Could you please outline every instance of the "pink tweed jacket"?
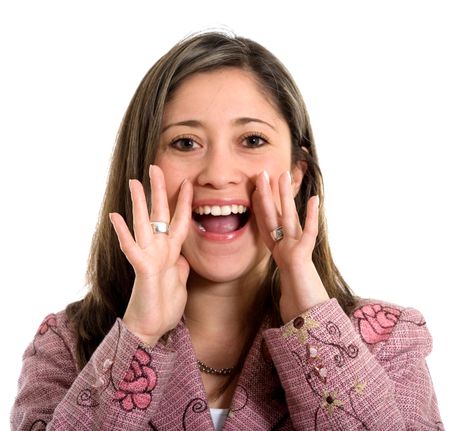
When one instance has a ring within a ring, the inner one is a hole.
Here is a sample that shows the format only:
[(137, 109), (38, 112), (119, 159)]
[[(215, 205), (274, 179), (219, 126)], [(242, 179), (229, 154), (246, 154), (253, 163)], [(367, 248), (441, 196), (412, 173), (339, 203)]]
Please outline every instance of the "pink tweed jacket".
[[(261, 327), (245, 362), (223, 431), (262, 430), (444, 430), (425, 358), (431, 350), (431, 338), (421, 314), (417, 310), (366, 300), (361, 302), (349, 318), (334, 298), (311, 309), (280, 328)], [(184, 323), (180, 322), (165, 344), (159, 343), (153, 348), (146, 347), (118, 319), (84, 368), (78, 370), (74, 358), (74, 343), (64, 312), (48, 316), (41, 325), (33, 341), (25, 352), (18, 394), (11, 413), (11, 429), (32, 431), (45, 430), (71, 431), (116, 430), (124, 431), (147, 430), (160, 431), (181, 430), (214, 431), (189, 333)]]

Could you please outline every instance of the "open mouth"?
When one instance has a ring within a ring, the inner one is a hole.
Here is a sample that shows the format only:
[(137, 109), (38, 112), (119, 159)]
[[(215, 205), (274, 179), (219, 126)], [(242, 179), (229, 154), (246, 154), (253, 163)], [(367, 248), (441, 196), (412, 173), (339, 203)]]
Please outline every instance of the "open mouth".
[(196, 207), (193, 212), (193, 218), (199, 230), (203, 232), (209, 232), (219, 234), (227, 234), (239, 230), (245, 226), (250, 217), (250, 212), (249, 208), (243, 205), (234, 204), (230, 205), (214, 205), (210, 206), (206, 205)]

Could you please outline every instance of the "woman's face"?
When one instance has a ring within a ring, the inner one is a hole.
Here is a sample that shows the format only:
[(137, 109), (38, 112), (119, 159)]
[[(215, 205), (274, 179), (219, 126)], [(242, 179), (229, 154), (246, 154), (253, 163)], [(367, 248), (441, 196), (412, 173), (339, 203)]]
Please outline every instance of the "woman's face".
[(164, 172), (170, 209), (173, 216), (180, 185), (186, 177), (193, 185), (192, 223), (181, 252), (188, 261), (192, 270), (200, 276), (215, 282), (232, 281), (248, 275), (264, 264), (269, 253), (262, 241), (254, 218), (262, 215), (252, 213), (252, 195), (257, 175), (266, 170), (270, 177), (274, 198), (278, 202), (278, 177), (289, 169), (297, 187), (301, 181), (302, 174), (299, 168), (291, 169), (291, 142), (288, 124), (269, 99), (260, 89), (251, 73), (237, 68), (227, 68), (215, 71), (196, 74), (186, 79), (175, 92), (165, 108), (158, 151), (155, 162)]

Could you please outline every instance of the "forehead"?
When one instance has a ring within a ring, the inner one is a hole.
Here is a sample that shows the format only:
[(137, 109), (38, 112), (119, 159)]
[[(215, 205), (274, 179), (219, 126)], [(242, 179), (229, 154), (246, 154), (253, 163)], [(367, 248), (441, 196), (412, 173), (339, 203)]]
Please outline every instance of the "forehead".
[(219, 116), (223, 119), (228, 118), (251, 117), (258, 118), (262, 117), (274, 123), (285, 121), (269, 94), (268, 91), (264, 91), (263, 87), (252, 73), (242, 69), (229, 67), (213, 71), (197, 73), (185, 79), (173, 93), (164, 110), (164, 121), (182, 119), (186, 117), (205, 118)]

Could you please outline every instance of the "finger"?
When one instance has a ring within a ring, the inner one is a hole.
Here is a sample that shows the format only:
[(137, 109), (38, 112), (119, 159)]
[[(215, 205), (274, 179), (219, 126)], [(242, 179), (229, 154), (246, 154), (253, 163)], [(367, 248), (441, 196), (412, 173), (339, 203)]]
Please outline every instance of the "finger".
[(179, 275), (181, 283), (185, 286), (187, 281), (190, 270), (190, 267), (188, 262), (184, 256), (180, 255), (179, 256), (176, 264), (179, 270)]
[(263, 214), (262, 202), (262, 198), (259, 190), (256, 188), (252, 195), (252, 213), (256, 221), (258, 231), (265, 245), (272, 251), (274, 244), (274, 242), (270, 235), (269, 231), (265, 223), (263, 223), (261, 215)]
[(129, 182), (132, 201), (133, 225), (134, 234), (136, 243), (142, 248), (146, 248), (150, 244), (152, 236), (149, 220), (147, 204), (142, 184), (138, 180), (132, 179)]
[(270, 249), (272, 249), (274, 242), (269, 233), (279, 226), (278, 219), (278, 214), (275, 202), (274, 201), (270, 184), (268, 180), (268, 175), (266, 171), (264, 171), (256, 178), (256, 189), (252, 197), (253, 211), (255, 215), (258, 227), (265, 243)]
[(122, 251), (125, 255), (131, 264), (137, 260), (139, 251), (131, 233), (130, 232), (126, 223), (121, 215), (117, 213), (110, 213), (109, 217), (118, 238), (120, 247)]
[(279, 179), (279, 189), (282, 213), (281, 218), (281, 223), (285, 235), (296, 239), (300, 239), (302, 231), (294, 199), (292, 190), (291, 177), (289, 171), (287, 171), (281, 175)]
[(177, 203), (170, 227), (170, 236), (181, 249), (181, 247), (188, 233), (190, 227), (192, 216), (192, 206), (193, 190), (192, 185), (188, 180), (184, 180), (180, 187)]
[(307, 212), (302, 236), (302, 240), (310, 251), (313, 251), (318, 233), (318, 228), (319, 202), (319, 198), (317, 195), (312, 197), (308, 200), (307, 207)]
[(151, 184), (151, 208), (150, 221), (160, 221), (168, 223), (170, 222), (170, 214), (167, 197), (166, 187), (165, 182), (164, 175), (162, 171), (159, 167), (155, 165), (151, 165), (149, 168), (149, 173)]

